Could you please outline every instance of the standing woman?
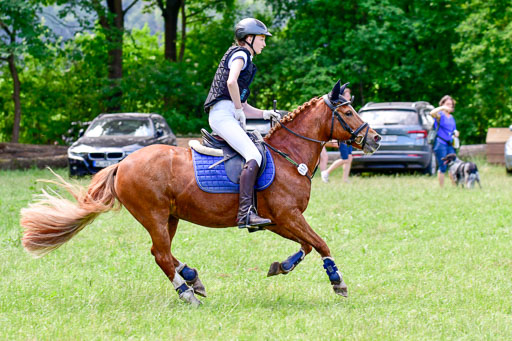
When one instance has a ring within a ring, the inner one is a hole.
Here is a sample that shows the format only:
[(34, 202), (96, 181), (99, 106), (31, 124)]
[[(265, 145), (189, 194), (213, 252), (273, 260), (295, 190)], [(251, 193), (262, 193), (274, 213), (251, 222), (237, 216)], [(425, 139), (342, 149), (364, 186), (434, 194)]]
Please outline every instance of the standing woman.
[(278, 114), (270, 110), (261, 110), (253, 107), (247, 103), (250, 92), (249, 87), (256, 73), (256, 67), (252, 61), (254, 55), (260, 54), (265, 46), (265, 38), (272, 35), (262, 22), (253, 18), (247, 18), (240, 21), (235, 28), (236, 44), (230, 47), (221, 59), (204, 106), (205, 111), (209, 114), (209, 123), (212, 130), (221, 137), (234, 149), (243, 156), (246, 161), (240, 176), (239, 208), (237, 218), (237, 223), (240, 228), (247, 227), (255, 227), (269, 225), (272, 221), (258, 216), (254, 208), (253, 197), (254, 187), (262, 159), (258, 150), (246, 133), (246, 117), (269, 119), (273, 118), (280, 119)]
[(432, 110), (430, 114), (435, 120), (434, 127), (437, 131), (437, 136), (434, 145), (434, 150), (439, 167), (438, 174), (438, 178), (440, 186), (443, 187), (444, 183), (445, 174), (447, 167), (442, 158), (451, 153), (455, 153), (455, 150), (452, 145), (453, 140), (453, 136), (458, 137), (459, 133), (456, 129), (456, 125), (455, 120), (452, 114), (456, 103), (454, 99), (449, 95), (445, 95), (439, 102), (440, 106)]

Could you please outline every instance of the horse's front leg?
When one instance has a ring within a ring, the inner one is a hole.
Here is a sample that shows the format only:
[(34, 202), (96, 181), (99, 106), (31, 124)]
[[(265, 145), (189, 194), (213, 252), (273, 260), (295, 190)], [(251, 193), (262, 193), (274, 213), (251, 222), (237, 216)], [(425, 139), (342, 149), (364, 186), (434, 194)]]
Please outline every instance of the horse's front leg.
[(308, 244), (315, 248), (316, 251), (321, 255), (323, 262), (323, 266), (333, 287), (334, 292), (339, 295), (346, 297), (348, 296), (348, 290), (341, 273), (338, 269), (331, 255), (328, 247), (324, 240), (311, 228), (299, 210), (290, 210), (288, 214), (281, 216), (281, 219), (289, 219), (278, 223), (282, 224), (286, 224), (287, 231), (295, 236), (296, 239)]
[(301, 244), (301, 249), (296, 253), (292, 255), (282, 262), (276, 262), (272, 263), (267, 274), (267, 277), (283, 274), (285, 275), (292, 271), (304, 258), (308, 254), (312, 251), (312, 246), (300, 240), (293, 234), (289, 232), (282, 226), (273, 225), (265, 228), (285, 238), (292, 240)]

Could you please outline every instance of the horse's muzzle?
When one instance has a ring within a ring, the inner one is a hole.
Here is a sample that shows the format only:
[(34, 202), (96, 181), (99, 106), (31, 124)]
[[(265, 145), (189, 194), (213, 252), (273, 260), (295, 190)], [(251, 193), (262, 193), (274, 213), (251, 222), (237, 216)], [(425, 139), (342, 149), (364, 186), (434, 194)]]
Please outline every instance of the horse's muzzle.
[(369, 135), (362, 151), (366, 154), (372, 154), (379, 149), (380, 146), (381, 136), (376, 133), (375, 134)]

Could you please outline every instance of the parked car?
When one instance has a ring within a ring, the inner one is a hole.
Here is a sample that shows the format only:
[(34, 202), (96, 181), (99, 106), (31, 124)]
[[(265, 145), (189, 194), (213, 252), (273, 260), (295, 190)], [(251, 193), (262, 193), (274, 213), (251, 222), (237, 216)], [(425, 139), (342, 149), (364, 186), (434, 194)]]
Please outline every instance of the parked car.
[[(510, 137), (509, 137), (505, 144), (504, 152), (505, 156), (505, 164), (507, 173), (512, 174), (512, 136)], [(512, 125), (511, 126), (510, 124), (509, 129), (512, 130)]]
[(420, 101), (418, 102), (397, 102), (369, 103), (359, 110), (359, 114), (364, 121), (368, 122), (371, 127), (381, 135), (382, 139), (380, 148), (373, 155), (364, 155), (362, 151), (354, 150), (353, 155), (352, 169), (356, 171), (389, 170), (418, 170), (431, 175), (435, 173), (437, 164), (433, 149), (427, 137), (435, 132), (433, 128), (434, 120), (428, 113), (434, 108), (429, 102)]
[(69, 172), (71, 176), (81, 176), (95, 173), (104, 168), (120, 161), (135, 151), (151, 144), (160, 144), (177, 145), (176, 137), (163, 117), (157, 114), (124, 113), (116, 114), (102, 114), (95, 118), (80, 138), (69, 147), (68, 154)]

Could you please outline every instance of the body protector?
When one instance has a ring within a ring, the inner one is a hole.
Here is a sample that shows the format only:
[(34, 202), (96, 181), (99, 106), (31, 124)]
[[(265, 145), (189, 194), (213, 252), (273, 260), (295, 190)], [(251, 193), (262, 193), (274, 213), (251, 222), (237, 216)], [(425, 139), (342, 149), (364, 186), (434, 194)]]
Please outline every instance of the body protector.
[(246, 68), (241, 71), (237, 81), (240, 93), (240, 98), (242, 103), (246, 102), (250, 94), (249, 87), (253, 79), (257, 69), (251, 59), (251, 55), (249, 51), (243, 47), (237, 46), (232, 46), (227, 51), (221, 60), (212, 82), (208, 96), (204, 104), (204, 108), (205, 112), (209, 112), (209, 108), (217, 102), (221, 100), (232, 100), (228, 90), (227, 81), (229, 77), (229, 72), (228, 63), (232, 55), (239, 51), (244, 51), (247, 55), (247, 63)]

